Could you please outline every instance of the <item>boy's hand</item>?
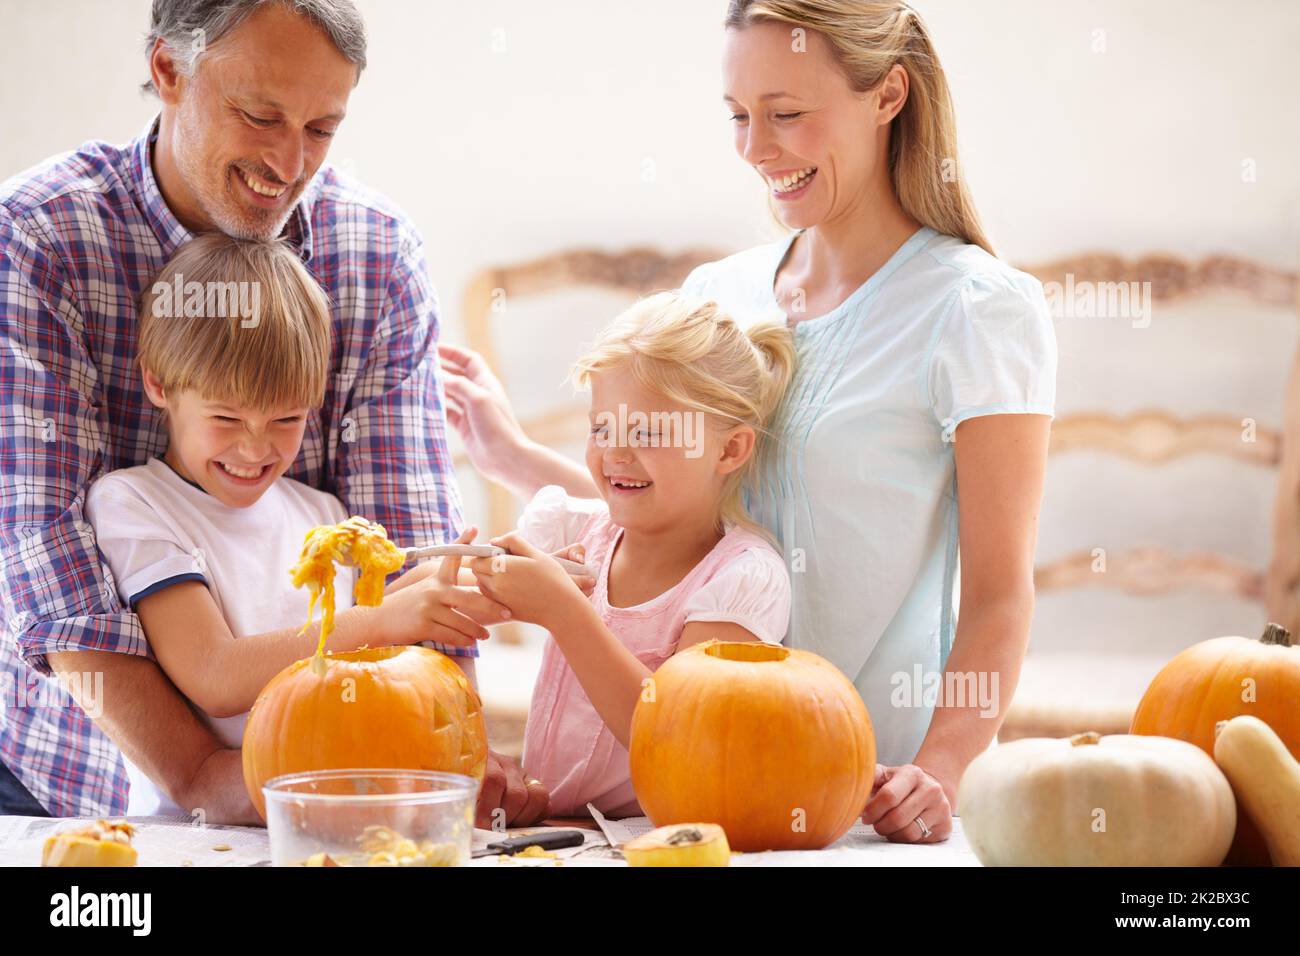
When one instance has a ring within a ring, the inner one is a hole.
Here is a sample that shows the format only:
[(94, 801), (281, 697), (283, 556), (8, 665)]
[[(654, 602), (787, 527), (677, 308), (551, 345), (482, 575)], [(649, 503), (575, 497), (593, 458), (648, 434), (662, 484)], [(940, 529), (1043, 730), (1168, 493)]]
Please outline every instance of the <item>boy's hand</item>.
[(491, 544), (506, 548), (511, 554), (502, 556), (470, 559), (468, 564), (483, 594), (508, 608), (516, 619), (545, 627), (574, 602), (586, 603), (586, 597), (575, 580), (555, 559), (534, 547), (515, 531), (491, 540)]
[[(436, 571), (428, 571), (405, 586), (389, 588), (387, 598), (377, 610), (380, 623), (388, 643), (405, 644), (432, 641), (448, 645), (469, 646), (490, 636), (484, 624), (497, 624), (512, 618), (511, 610), (476, 589), (456, 585), (462, 559), (451, 554), (436, 564)], [(456, 543), (471, 542), (477, 529), (467, 527)], [(412, 575), (417, 567), (393, 585)]]

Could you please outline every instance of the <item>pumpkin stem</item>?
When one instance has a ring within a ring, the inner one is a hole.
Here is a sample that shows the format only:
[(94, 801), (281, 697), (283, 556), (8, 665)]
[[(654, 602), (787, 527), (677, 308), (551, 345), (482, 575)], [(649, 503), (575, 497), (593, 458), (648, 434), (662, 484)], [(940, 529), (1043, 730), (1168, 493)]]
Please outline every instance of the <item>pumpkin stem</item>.
[(1266, 628), (1260, 640), (1264, 644), (1269, 644), (1283, 646), (1292, 646), (1292, 636), (1288, 629), (1282, 625), (1271, 622), (1266, 625)]
[(1091, 745), (1095, 745), (1099, 743), (1101, 736), (1098, 732), (1089, 731), (1074, 735), (1069, 738), (1072, 746)]

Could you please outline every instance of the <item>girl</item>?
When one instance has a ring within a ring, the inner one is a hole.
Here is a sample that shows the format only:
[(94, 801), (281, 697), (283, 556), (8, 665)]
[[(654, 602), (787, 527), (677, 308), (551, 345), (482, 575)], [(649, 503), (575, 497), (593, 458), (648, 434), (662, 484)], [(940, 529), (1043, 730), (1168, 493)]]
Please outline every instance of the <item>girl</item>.
[[(616, 320), (574, 369), (577, 383), (591, 388), (591, 427), (585, 463), (601, 499), (570, 499), (559, 486), (542, 487), (526, 508), (516, 532), (494, 540), (513, 555), (469, 562), (483, 594), (509, 608), (514, 618), (538, 624), (550, 632), (529, 712), (523, 763), (551, 792), (551, 815), (585, 815), (588, 801), (611, 817), (641, 814), (631, 786), (627, 747), (633, 711), (649, 675), (675, 652), (708, 639), (781, 642), (785, 634), (790, 604), (790, 582), (782, 559), (742, 508), (741, 484), (762, 447), (764, 430), (792, 375), (793, 347), (788, 331), (779, 325), (756, 325), (746, 332), (713, 305), (666, 293), (643, 300)], [(598, 577), (589, 600), (547, 554), (577, 542)]]

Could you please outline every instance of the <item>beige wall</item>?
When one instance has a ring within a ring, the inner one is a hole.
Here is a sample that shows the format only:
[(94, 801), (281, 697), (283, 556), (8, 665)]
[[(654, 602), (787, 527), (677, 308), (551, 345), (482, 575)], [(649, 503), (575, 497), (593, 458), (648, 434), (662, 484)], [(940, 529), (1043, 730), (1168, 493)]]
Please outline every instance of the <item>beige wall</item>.
[[(364, 0), (372, 57), (331, 157), (405, 207), (424, 232), (451, 339), (461, 338), (458, 311), (463, 286), (475, 269), (580, 244), (743, 247), (769, 236), (759, 185), (733, 154), (717, 76), (722, 0), (560, 0), (485, 0), (463, 4)], [(1014, 263), (1040, 261), (1083, 250), (1226, 252), (1296, 267), (1300, 131), (1294, 99), (1300, 87), (1300, 5), (1282, 0), (1094, 0), (1090, 2), (918, 0), (942, 55), (956, 96), (965, 170), (997, 245)], [(139, 44), (147, 22), (148, 0), (0, 0), (7, 76), (0, 90), (0, 177), (91, 137), (127, 140), (152, 116), (153, 102), (134, 89), (146, 73)], [(1062, 325), (1061, 412), (1091, 405), (1125, 411), (1158, 402), (1182, 412), (1222, 406), (1276, 425), (1282, 376), (1294, 342), (1294, 322), (1274, 313), (1222, 332), (1231, 301), (1215, 315), (1183, 327), (1164, 324), (1145, 337), (1092, 326)], [(1174, 536), (1178, 546), (1205, 542), (1259, 562), (1267, 555), (1268, 473), (1190, 460), (1161, 476), (1079, 458), (1053, 463), (1042, 533), (1043, 557), (1122, 538)], [(1253, 610), (1185, 594), (1174, 600), (1177, 637), (1249, 620)], [(1078, 613), (1076, 604), (1042, 601), (1035, 642), (1050, 642)], [(1129, 624), (1110, 640), (1123, 643), (1159, 624), (1120, 598), (1113, 615)], [(471, 516), (481, 508), (477, 484), (464, 474)], [(523, 392), (552, 386), (526, 381)]]

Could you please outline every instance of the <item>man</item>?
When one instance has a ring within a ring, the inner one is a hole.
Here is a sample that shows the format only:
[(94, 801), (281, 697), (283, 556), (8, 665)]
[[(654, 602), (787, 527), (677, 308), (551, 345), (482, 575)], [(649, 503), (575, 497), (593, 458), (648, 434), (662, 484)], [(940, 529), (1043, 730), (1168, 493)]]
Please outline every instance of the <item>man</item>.
[[(292, 245), (332, 301), (335, 344), (325, 405), (312, 419), (290, 476), (338, 495), (350, 511), (379, 521), (400, 545), (454, 540), (463, 524), (447, 447), (437, 356), (437, 305), (415, 227), (383, 199), (322, 164), (365, 63), (365, 30), (352, 0), (154, 0), (147, 59), (162, 111), (146, 131), (124, 148), (94, 141), (3, 184), (0, 194), (0, 635), (0, 814), (115, 815), (126, 811), (128, 787), (118, 748), (177, 802), (211, 822), (258, 822), (243, 787), (239, 751), (225, 748), (153, 661), (137, 616), (121, 604), (83, 512), (86, 487), (103, 471), (141, 464), (165, 450), (165, 431), (144, 395), (135, 363), (135, 313), (139, 294), (174, 249), (198, 232), (216, 229), (240, 238), (283, 239)], [(545, 814), (547, 793), (535, 780), (525, 784), (518, 765), (492, 754), (480, 796), (477, 824), (533, 823)], [(446, 647), (472, 678), (476, 650)]]

